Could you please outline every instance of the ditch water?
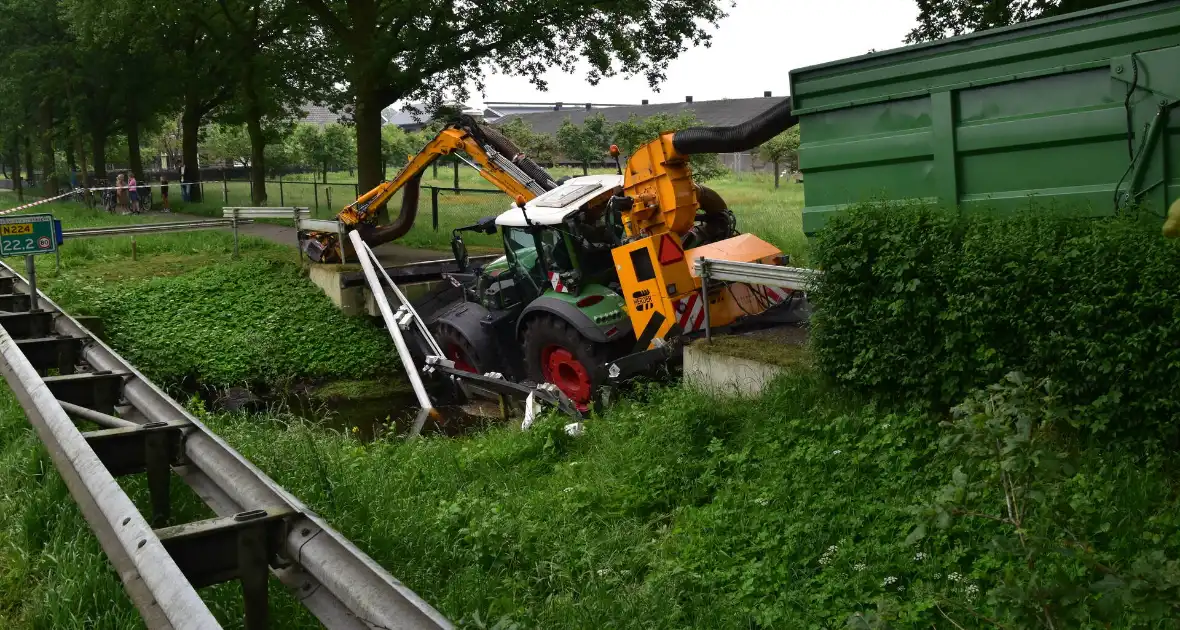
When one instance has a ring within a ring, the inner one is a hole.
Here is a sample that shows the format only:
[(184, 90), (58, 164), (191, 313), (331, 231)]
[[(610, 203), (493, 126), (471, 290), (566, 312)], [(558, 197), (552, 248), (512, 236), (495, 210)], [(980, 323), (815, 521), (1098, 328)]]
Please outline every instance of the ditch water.
[[(215, 392), (204, 392), (200, 395), (209, 409), (230, 412), (239, 411), (271, 415), (279, 419), (285, 415), (344, 432), (356, 434), (359, 439), (368, 441), (391, 434), (405, 435), (412, 426), (419, 409), (414, 393), (399, 386), (369, 382), (338, 382), (323, 384), (302, 383), (295, 386), (264, 391), (252, 391), (241, 387)], [(428, 419), (422, 433), (455, 436), (482, 430), (490, 425), (503, 422), (498, 405), (487, 401), (477, 401), (464, 404), (437, 404), (440, 420)]]

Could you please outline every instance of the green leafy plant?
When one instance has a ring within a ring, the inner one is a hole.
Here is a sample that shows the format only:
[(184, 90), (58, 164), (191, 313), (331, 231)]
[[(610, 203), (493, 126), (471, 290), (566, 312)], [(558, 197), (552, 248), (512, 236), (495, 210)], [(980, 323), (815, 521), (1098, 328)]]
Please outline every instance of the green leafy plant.
[(1160, 236), (1156, 223), (1130, 217), (1088, 220), (1064, 217), (1044, 207), (1002, 218), (958, 214), (926, 206), (865, 205), (831, 221), (819, 237), (813, 255), (825, 273), (812, 296), (815, 308), (813, 344), (818, 365), (835, 379), (874, 392), (903, 397), (945, 409), (973, 389), (995, 382), (1012, 369), (1049, 378), (1059, 387), (1063, 405), (1072, 410), (1070, 420), (1096, 430), (1128, 431), (1150, 426), (1171, 436), (1179, 429), (1171, 420), (1180, 409), (1180, 323), (1180, 274), (1174, 273), (1180, 246)]
[(395, 373), (396, 355), (386, 334), (363, 321), (345, 317), (292, 265), (263, 260), (246, 260), (211, 265), (176, 277), (131, 280), (112, 284), (96, 284), (83, 278), (64, 277), (52, 289), (72, 309), (102, 317), (109, 340), (135, 365), (165, 384), (218, 388), (242, 384), (269, 386), (283, 379), (331, 377), (344, 378), (372, 378)]
[(909, 541), (921, 540), (930, 526), (967, 535), (989, 535), (990, 541), (974, 561), (974, 574), (984, 586), (965, 577), (933, 590), (941, 616), (957, 625), (952, 613), (996, 628), (1008, 623), (1052, 629), (1083, 627), (1155, 627), (1180, 615), (1180, 565), (1163, 550), (1144, 546), (1125, 556), (1102, 548), (1105, 540), (1117, 527), (1112, 514), (1078, 509), (1093, 500), (1070, 446), (1068, 417), (1051, 381), (1036, 381), (1013, 372), (1001, 382), (974, 393), (956, 408), (939, 445), (957, 461), (951, 479), (922, 511), (926, 520), (910, 534)]

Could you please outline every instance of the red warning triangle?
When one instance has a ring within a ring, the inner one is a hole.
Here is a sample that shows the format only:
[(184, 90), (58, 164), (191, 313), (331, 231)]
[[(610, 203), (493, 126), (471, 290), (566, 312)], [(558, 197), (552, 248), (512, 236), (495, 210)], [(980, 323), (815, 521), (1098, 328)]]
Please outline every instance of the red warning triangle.
[(683, 250), (680, 245), (677, 236), (669, 233), (662, 236), (658, 257), (659, 263), (664, 266), (682, 261), (684, 257)]

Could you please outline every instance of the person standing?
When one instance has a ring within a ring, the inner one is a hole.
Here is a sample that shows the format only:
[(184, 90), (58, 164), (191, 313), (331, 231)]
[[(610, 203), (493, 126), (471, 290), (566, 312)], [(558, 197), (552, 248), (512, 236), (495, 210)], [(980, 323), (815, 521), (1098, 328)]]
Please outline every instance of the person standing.
[(117, 204), (117, 212), (121, 212), (122, 208), (126, 207), (126, 178), (125, 173), (121, 172), (117, 176), (115, 181)]
[(191, 194), (189, 182), (191, 178), (190, 166), (182, 161), (180, 165), (181, 188), (182, 194), (182, 201), (187, 202), (191, 201)]
[(168, 182), (167, 178), (162, 176), (160, 179), (162, 204), (163, 206), (162, 213), (170, 213), (169, 190)]
[(128, 187), (129, 209), (131, 213), (139, 213), (140, 209), (139, 204), (139, 192), (137, 186), (137, 181), (134, 173), (131, 173), (128, 182)]

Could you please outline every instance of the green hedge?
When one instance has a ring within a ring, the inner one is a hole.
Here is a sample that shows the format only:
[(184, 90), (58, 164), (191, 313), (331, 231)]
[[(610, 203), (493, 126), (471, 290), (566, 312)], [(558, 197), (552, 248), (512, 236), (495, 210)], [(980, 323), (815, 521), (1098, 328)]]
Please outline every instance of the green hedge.
[(1159, 235), (1159, 220), (1153, 217), (1088, 220), (1032, 213), (1000, 218), (960, 215), (930, 207), (887, 207), (863, 206), (832, 221), (818, 239), (815, 255), (825, 274), (812, 298), (815, 309), (813, 343), (818, 365), (837, 380), (892, 397), (946, 406), (962, 398), (970, 389), (996, 382), (1012, 369), (1055, 382), (1065, 402), (1079, 412), (1075, 417), (1092, 429), (1162, 425), (1173, 431), (1171, 419), (1180, 409), (1180, 247)]

